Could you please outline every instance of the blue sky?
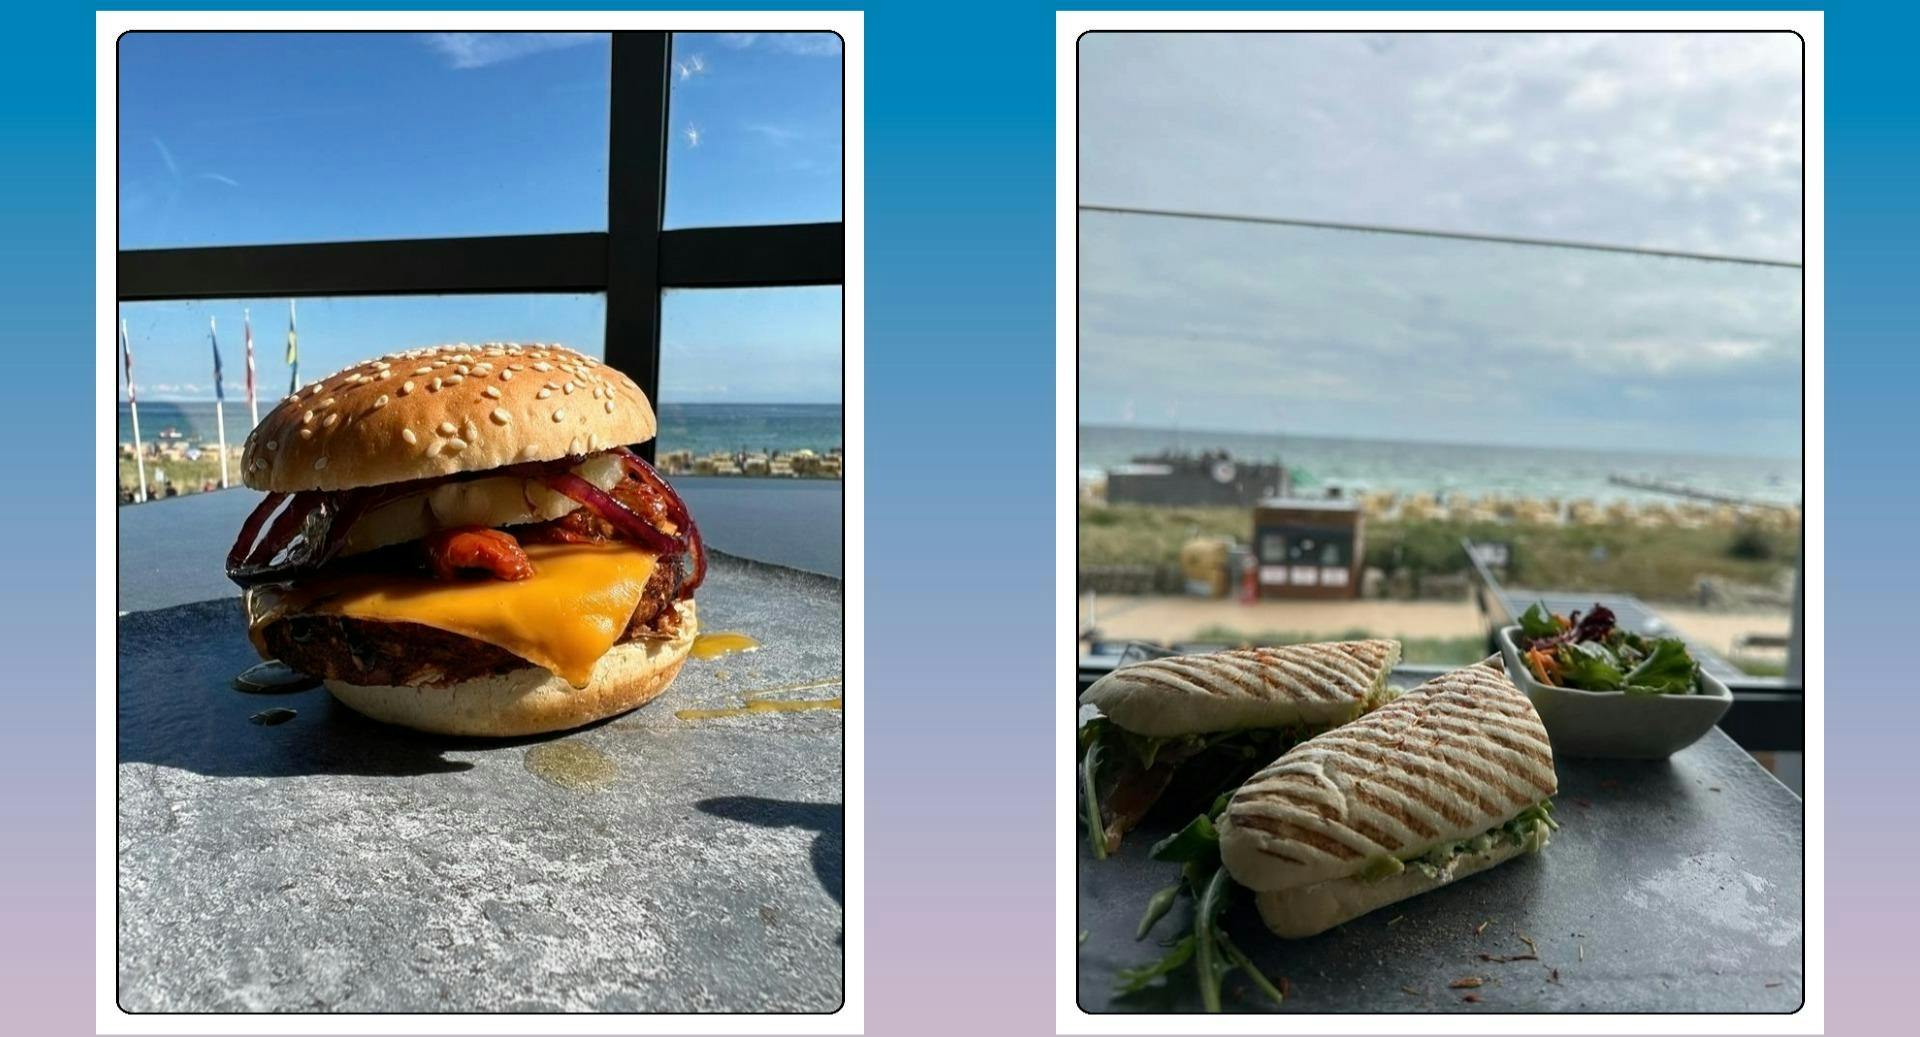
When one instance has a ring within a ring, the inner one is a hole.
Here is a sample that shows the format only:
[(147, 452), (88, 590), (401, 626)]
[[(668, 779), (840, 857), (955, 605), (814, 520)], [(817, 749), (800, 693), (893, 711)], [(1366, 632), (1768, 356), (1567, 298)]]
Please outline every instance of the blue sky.
[[(605, 228), (608, 41), (602, 34), (134, 34), (121, 38), (121, 246), (129, 248), (596, 230)], [(840, 47), (831, 34), (727, 34), (676, 37), (667, 226), (827, 221), (840, 219)], [(839, 402), (840, 301), (838, 289), (781, 289), (673, 295), (664, 312), (662, 394), (668, 401)], [(443, 341), (506, 339), (556, 341), (601, 354), (604, 307), (598, 296), (470, 296), (300, 301), (301, 375), (309, 380), (370, 354)], [(285, 299), (125, 305), (142, 395), (156, 399), (212, 398), (208, 316), (219, 319), (229, 400), (243, 399), (242, 309), (252, 308), (261, 393), (284, 394)]]
[[(1459, 442), (1502, 442), (1793, 457), (1801, 444), (1799, 270), (1320, 230), (1089, 214), (1082, 215), (1081, 420), (1092, 423)], [(1184, 209), (1559, 239), (1797, 260), (1801, 239), (1799, 39), (1790, 35), (1418, 34), (1094, 34), (1082, 40), (1082, 201), (1092, 204)]]

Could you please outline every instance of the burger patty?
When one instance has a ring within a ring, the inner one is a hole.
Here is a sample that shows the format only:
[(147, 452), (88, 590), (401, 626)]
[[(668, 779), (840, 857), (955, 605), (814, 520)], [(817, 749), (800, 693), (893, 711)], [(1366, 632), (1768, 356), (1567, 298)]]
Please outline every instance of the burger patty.
[[(463, 635), (419, 624), (362, 619), (318, 612), (300, 612), (281, 617), (259, 631), (271, 655), (303, 673), (356, 685), (421, 687), (442, 686), (523, 669), (533, 664), (505, 649)], [(679, 629), (679, 613), (672, 607), (678, 596), (679, 577), (677, 564), (657, 565), (619, 642), (673, 636)]]

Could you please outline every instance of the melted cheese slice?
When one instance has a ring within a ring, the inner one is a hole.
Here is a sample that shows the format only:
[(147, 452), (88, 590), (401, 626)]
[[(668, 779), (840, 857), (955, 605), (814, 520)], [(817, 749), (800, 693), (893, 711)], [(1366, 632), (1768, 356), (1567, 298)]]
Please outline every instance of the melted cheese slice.
[(612, 648), (629, 623), (656, 564), (655, 554), (624, 544), (536, 544), (523, 546), (536, 575), (521, 581), (484, 580), (445, 582), (422, 577), (363, 573), (305, 582), (275, 605), (274, 614), (296, 611), (331, 613), (358, 619), (422, 624), (492, 644), (551, 671), (578, 688), (588, 684), (599, 659)]

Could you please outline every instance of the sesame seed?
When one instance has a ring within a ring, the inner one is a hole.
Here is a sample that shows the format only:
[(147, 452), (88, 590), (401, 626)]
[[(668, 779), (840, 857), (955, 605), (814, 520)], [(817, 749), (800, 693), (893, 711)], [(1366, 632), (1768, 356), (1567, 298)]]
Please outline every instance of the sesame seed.
[(315, 412), (310, 409), (304, 412), (301, 422), (304, 426), (311, 424), (315, 416)]
[(332, 406), (336, 401), (334, 397), (327, 397), (316, 406), (316, 409), (323, 410)]
[(552, 370), (552, 366), (544, 361), (540, 361), (531, 365), (536, 372), (546, 373)]
[(415, 383), (410, 380), (404, 382), (399, 391), (399, 395), (406, 395), (412, 392), (415, 388)]
[[(514, 371), (521, 371), (525, 370), (525, 364), (514, 363), (509, 365), (509, 370)], [(514, 355), (518, 355), (518, 351), (514, 350)]]
[(639, 386), (626, 376), (622, 376), (621, 381), (629, 389), (637, 390)]
[(465, 440), (456, 437), (445, 440), (442, 445), (444, 451), (450, 453), (456, 453), (465, 449), (468, 444)]
[(511, 380), (514, 376), (515, 372), (510, 369), (500, 371), (500, 378), (504, 381)]
[(599, 442), (597, 434), (589, 434), (587, 441), (588, 448), (591, 450), (597, 450), (599, 447)]
[(430, 385), (430, 391), (437, 391), (441, 389), (443, 384), (443, 379), (436, 376)]
[(497, 387), (489, 386), (483, 390), (483, 395), (492, 399), (497, 399), (501, 398), (501, 393)]
[(299, 434), (302, 439), (311, 439), (314, 431), (309, 427), (303, 427), (299, 430)]
[(470, 368), (468, 364), (462, 363), (457, 365), (455, 369), (457, 374), (464, 376), (470, 373)]
[(539, 451), (537, 445), (533, 444), (528, 444), (521, 450), (521, 456), (527, 458), (532, 458), (537, 455)]
[(434, 368), (430, 365), (422, 365), (414, 370), (413, 374), (417, 376), (423, 376), (431, 373)]
[(495, 408), (491, 413), (491, 418), (495, 423), (503, 426), (509, 424), (511, 419), (509, 413), (503, 408)]
[(265, 442), (265, 449), (269, 452), (277, 451), (281, 442), (276, 439), (270, 439)]
[(438, 427), (439, 434), (446, 436), (452, 436), (458, 432), (458, 427), (450, 421), (443, 421)]
[(389, 377), (393, 374), (393, 370), (384, 368), (378, 372), (377, 378), (383, 380)]
[(552, 420), (557, 423), (563, 421), (566, 415), (565, 408), (556, 408), (552, 416)]
[(389, 397), (382, 393), (373, 403), (373, 409), (380, 409), (387, 405), (389, 401)]
[(572, 394), (576, 388), (576, 383), (569, 381), (564, 384), (564, 394)]
[(569, 447), (569, 454), (578, 455), (582, 453), (582, 440), (577, 436), (571, 440)]
[(328, 459), (324, 454), (314, 460), (312, 467), (316, 471), (325, 469), (328, 463)]
[(536, 394), (537, 399), (548, 399), (552, 394), (552, 390), (547, 388), (541, 388)]
[(464, 376), (460, 374), (455, 374), (445, 377), (445, 384), (450, 385), (455, 385), (459, 384), (464, 380)]
[(464, 423), (462, 433), (464, 438), (469, 441), (477, 441), (479, 433), (478, 428), (472, 419), (468, 418)]
[(337, 424), (339, 420), (339, 413), (329, 413), (323, 421), (323, 427), (331, 428)]
[(549, 390), (559, 390), (561, 387), (559, 383), (555, 381), (549, 381), (545, 383), (545, 388)]
[(402, 430), (401, 435), (404, 441), (410, 445), (417, 444), (418, 438), (415, 432), (410, 427)]

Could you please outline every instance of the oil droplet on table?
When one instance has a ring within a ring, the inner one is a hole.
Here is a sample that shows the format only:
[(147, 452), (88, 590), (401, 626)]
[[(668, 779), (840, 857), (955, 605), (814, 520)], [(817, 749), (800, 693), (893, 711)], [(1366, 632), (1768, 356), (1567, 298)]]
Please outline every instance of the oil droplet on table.
[(828, 709), (838, 710), (842, 708), (842, 699), (838, 696), (829, 699), (805, 700), (750, 698), (742, 706), (714, 709), (686, 709), (675, 711), (674, 716), (678, 719), (692, 721), (743, 716), (753, 714), (795, 712)]
[(271, 660), (251, 667), (233, 678), (231, 684), (236, 691), (252, 694), (281, 694), (302, 691), (319, 686), (320, 678), (299, 672), (278, 660)]
[(249, 719), (251, 723), (264, 726), (271, 726), (281, 724), (295, 718), (297, 714), (295, 710), (280, 708), (273, 708), (252, 715)]
[(567, 789), (581, 791), (605, 785), (617, 775), (617, 767), (613, 760), (598, 750), (577, 741), (556, 741), (533, 746), (524, 755), (524, 767), (536, 776)]
[(690, 651), (691, 656), (698, 659), (707, 660), (738, 653), (754, 651), (760, 647), (760, 642), (743, 633), (727, 631), (697, 634)]

